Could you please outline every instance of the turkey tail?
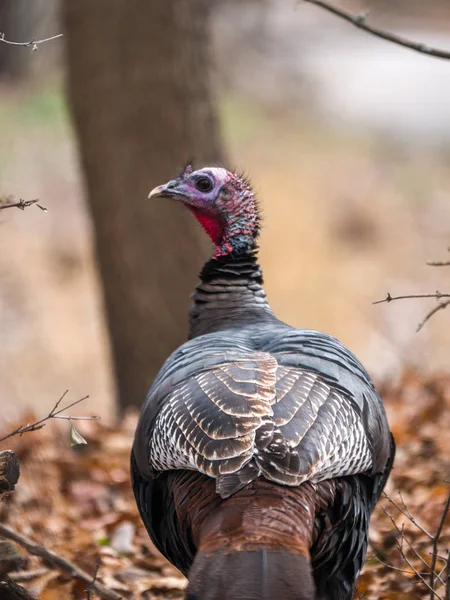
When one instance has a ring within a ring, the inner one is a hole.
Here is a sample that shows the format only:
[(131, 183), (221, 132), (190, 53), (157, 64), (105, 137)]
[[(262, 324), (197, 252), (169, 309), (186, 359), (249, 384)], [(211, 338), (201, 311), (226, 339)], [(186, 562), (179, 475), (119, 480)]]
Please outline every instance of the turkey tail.
[(189, 574), (189, 585), (187, 591), (187, 600), (310, 600), (316, 599), (314, 582), (309, 557), (291, 553), (286, 550), (272, 550), (262, 549), (250, 551), (246, 550), (228, 552), (224, 550), (219, 550), (211, 554), (200, 551), (197, 555)]
[(187, 596), (188, 600), (315, 600), (316, 594), (309, 552), (311, 545), (315, 520), (314, 496), (309, 496), (308, 488), (282, 486), (263, 480), (257, 480), (225, 499), (216, 494), (214, 483), (204, 479), (204, 484), (196, 499), (191, 487), (189, 502), (185, 493), (179, 496), (190, 505), (189, 515), (197, 551), (188, 575), (189, 581)]

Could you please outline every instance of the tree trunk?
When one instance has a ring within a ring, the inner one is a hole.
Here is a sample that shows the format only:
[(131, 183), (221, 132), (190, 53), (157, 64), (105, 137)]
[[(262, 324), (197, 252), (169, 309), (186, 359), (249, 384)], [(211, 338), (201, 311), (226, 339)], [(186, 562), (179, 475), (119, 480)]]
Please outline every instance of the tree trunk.
[(65, 0), (63, 5), (69, 68), (69, 94), (73, 109), (95, 232), (97, 250), (118, 386), (119, 406), (141, 405), (150, 384), (165, 359), (186, 336), (189, 297), (205, 254), (205, 241), (194, 219), (180, 206), (167, 201), (151, 201), (146, 198), (153, 187), (174, 177), (188, 159), (195, 157), (200, 164), (220, 161), (221, 151), (216, 116), (212, 105), (209, 78), (209, 41), (208, 0)]

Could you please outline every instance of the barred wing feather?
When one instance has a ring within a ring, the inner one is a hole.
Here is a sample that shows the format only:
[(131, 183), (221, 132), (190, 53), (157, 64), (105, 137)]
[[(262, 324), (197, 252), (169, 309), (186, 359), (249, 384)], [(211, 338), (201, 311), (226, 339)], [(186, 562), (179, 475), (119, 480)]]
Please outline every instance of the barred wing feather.
[(283, 364), (283, 354), (246, 350), (216, 352), (214, 362), (209, 355), (208, 367), (191, 373), (172, 388), (164, 384), (164, 377), (153, 388), (149, 403), (157, 403), (161, 388), (167, 392), (152, 423), (148, 458), (153, 472), (177, 469), (197, 470), (217, 479), (216, 486), (222, 497), (227, 497), (260, 475), (277, 483), (295, 486), (307, 480), (317, 482), (332, 477), (369, 471), (373, 465), (371, 442), (365, 426), (363, 414), (350, 395), (332, 385), (316, 372), (289, 365)]

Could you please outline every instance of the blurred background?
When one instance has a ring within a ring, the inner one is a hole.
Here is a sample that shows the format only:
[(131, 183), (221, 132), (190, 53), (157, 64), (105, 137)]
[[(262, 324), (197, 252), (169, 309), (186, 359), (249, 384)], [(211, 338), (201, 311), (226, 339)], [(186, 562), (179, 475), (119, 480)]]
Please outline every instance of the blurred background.
[[(0, 31), (10, 41), (27, 41), (65, 33), (63, 38), (40, 45), (38, 51), (0, 43), (0, 196), (39, 200), (48, 212), (32, 207), (23, 212), (13, 209), (0, 211), (0, 408), (3, 418), (12, 418), (29, 405), (39, 414), (50, 408), (65, 389), (70, 389), (70, 400), (88, 393), (91, 399), (78, 412), (113, 416), (118, 407), (140, 404), (153, 377), (167, 355), (186, 337), (188, 300), (199, 270), (210, 250), (198, 225), (180, 206), (146, 200), (149, 189), (173, 177), (189, 157), (238, 167), (250, 175), (264, 212), (261, 253), (267, 294), (277, 315), (294, 326), (318, 329), (336, 336), (358, 355), (376, 380), (397, 377), (406, 366), (425, 372), (448, 369), (450, 315), (439, 313), (417, 334), (415, 328), (436, 301), (414, 300), (372, 306), (373, 301), (392, 294), (450, 291), (449, 271), (426, 266), (426, 260), (448, 260), (450, 208), (450, 65), (373, 38), (311, 5), (295, 0), (165, 0), (96, 0), (0, 0)], [(450, 6), (447, 0), (339, 2), (334, 3), (355, 13), (370, 9), (370, 23), (428, 44), (450, 49)]]

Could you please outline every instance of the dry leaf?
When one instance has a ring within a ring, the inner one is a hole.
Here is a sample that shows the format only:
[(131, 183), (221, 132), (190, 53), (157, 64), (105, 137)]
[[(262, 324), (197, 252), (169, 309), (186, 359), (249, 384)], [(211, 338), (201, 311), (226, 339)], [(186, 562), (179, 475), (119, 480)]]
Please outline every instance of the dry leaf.
[[(186, 579), (162, 557), (149, 539), (138, 514), (129, 479), (129, 458), (136, 420), (134, 414), (116, 428), (99, 421), (81, 422), (74, 436), (89, 442), (82, 453), (73, 452), (54, 423), (30, 436), (11, 438), (7, 443), (20, 457), (21, 477), (15, 491), (0, 506), (2, 520), (21, 533), (32, 538), (93, 574), (97, 558), (101, 558), (99, 579), (129, 599), (182, 600)], [(392, 499), (401, 504), (401, 498), (427, 531), (435, 532), (450, 486), (443, 481), (449, 472), (450, 432), (450, 377), (443, 376), (425, 379), (408, 370), (396, 385), (385, 384), (382, 391), (389, 419), (394, 427), (398, 449), (394, 469), (386, 490)], [(430, 561), (430, 541), (384, 498), (375, 510), (371, 523), (369, 557), (373, 552), (386, 564), (401, 570), (409, 571), (396, 546), (397, 533), (381, 506), (386, 507), (399, 524), (405, 522), (405, 531), (423, 560)], [(358, 583), (359, 597), (369, 600), (429, 600), (429, 590), (415, 577), (387, 567), (369, 558)], [(37, 591), (43, 600), (68, 600), (72, 592), (84, 600), (86, 585), (52, 569), (39, 578), (20, 583), (28, 589)], [(43, 567), (42, 563), (37, 557), (28, 557), (26, 569), (31, 572)], [(442, 554), (450, 543), (450, 529), (447, 523), (444, 529)], [(408, 558), (418, 571), (425, 565), (407, 549)], [(16, 425), (35, 420), (34, 415), (28, 413)]]

